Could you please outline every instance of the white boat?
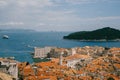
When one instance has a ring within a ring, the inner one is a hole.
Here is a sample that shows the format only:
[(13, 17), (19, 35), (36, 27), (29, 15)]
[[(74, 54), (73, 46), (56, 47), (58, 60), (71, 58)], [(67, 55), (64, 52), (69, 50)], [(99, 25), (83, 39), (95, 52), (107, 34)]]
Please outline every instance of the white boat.
[(3, 39), (8, 39), (10, 37), (7, 35), (3, 35)]

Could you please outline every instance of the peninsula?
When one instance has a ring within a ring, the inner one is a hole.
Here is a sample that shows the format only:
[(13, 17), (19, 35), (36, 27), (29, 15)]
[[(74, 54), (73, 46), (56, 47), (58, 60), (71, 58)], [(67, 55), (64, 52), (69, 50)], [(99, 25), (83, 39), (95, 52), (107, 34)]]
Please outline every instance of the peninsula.
[(65, 39), (74, 40), (87, 41), (120, 41), (120, 30), (108, 27), (104, 27), (106, 28), (103, 28), (91, 31), (81, 31), (72, 33), (67, 36), (62, 37)]

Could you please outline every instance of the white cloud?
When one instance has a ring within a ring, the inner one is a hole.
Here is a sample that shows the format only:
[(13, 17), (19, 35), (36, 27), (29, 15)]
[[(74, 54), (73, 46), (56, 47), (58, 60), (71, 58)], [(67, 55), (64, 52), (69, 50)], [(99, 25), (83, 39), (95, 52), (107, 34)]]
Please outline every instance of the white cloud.
[(55, 21), (58, 22), (56, 21), (61, 22), (62, 22), (72, 19), (74, 16), (74, 11), (70, 10), (61, 10), (57, 11), (59, 10), (55, 11), (48, 11), (50, 10), (46, 11), (41, 15), (39, 16), (41, 20), (42, 19), (46, 21), (50, 21), (50, 22)]
[(91, 21), (89, 22), (102, 21), (107, 21), (116, 20), (120, 20), (120, 16), (107, 16), (101, 17), (103, 16), (91, 18), (83, 18), (79, 15), (75, 14), (76, 12), (72, 10), (68, 10), (64, 11), (66, 10), (63, 10), (59, 11), (61, 10), (57, 11), (48, 11), (50, 10), (46, 11), (45, 10), (44, 14), (39, 15), (38, 19), (39, 18), (42, 19), (42, 20), (48, 22), (46, 21), (50, 22), (48, 21), (52, 22), (53, 21), (54, 23), (54, 20), (57, 24), (57, 22), (61, 23), (64, 22), (62, 23), (69, 22), (88, 22)]
[(7, 2), (3, 0), (0, 0), (0, 7), (6, 6), (7, 4)]
[(106, 17), (101, 17), (89, 18), (83, 20), (90, 21), (105, 21), (116, 20), (120, 20), (120, 16), (110, 16)]
[(105, 2), (120, 2), (120, 0), (64, 0), (68, 3), (73, 4), (85, 4), (92, 3)]
[(0, 23), (1, 26), (15, 26), (24, 25), (24, 23), (22, 22), (14, 22), (10, 21), (12, 22)]
[[(113, 22), (115, 26), (117, 24), (119, 25), (120, 23), (117, 21), (120, 21), (120, 16), (114, 16), (102, 17), (100, 15), (101, 15), (106, 16), (101, 13), (101, 14), (97, 14), (98, 10), (93, 10), (95, 15), (87, 14), (92, 11), (88, 10), (88, 11), (86, 10), (90, 8), (84, 7), (86, 8), (82, 7), (79, 8), (79, 5), (74, 5), (75, 4), (81, 4), (96, 3), (106, 1), (106, 2), (109, 1), (109, 0), (0, 0), (0, 7), (3, 6), (8, 6), (1, 10), (0, 11), (0, 21), (3, 22), (7, 22), (5, 23), (0, 23), (1, 28), (2, 26), (2, 25), (6, 27), (15, 28), (27, 28), (43, 30), (41, 29), (44, 28), (44, 30), (55, 29), (61, 29), (61, 30), (65, 28), (67, 30), (69, 30), (69, 28), (73, 29), (73, 25), (75, 30), (76, 28), (76, 31), (79, 27), (80, 26), (84, 27), (88, 25), (88, 26), (95, 25), (97, 25), (96, 26), (100, 24), (103, 25), (111, 25)], [(96, 17), (94, 16), (98, 16), (99, 15), (100, 17)], [(106, 12), (103, 11), (103, 13), (107, 13)], [(100, 10), (103, 10), (101, 7)], [(108, 13), (110, 16), (111, 14)], [(94, 9), (93, 6), (92, 9)], [(73, 5), (71, 5), (72, 3)], [(110, 0), (111, 1), (113, 0)], [(90, 18), (91, 17), (93, 18)], [(17, 22), (14, 22), (15, 21)], [(20, 21), (22, 22), (19, 22)]]
[(51, 6), (52, 4), (53, 3), (49, 0), (18, 0), (16, 1), (19, 6), (24, 7), (28, 6), (39, 7)]
[(29, 6), (34, 7), (40, 7), (51, 6), (53, 3), (49, 0), (1, 0), (0, 3), (2, 5), (4, 5), (6, 3), (9, 5), (21, 7), (31, 7)]
[(37, 27), (42, 26), (46, 26), (46, 24), (44, 23), (39, 23), (35, 26)]
[(67, 3), (78, 4), (90, 3), (94, 3), (100, 0), (65, 0)]

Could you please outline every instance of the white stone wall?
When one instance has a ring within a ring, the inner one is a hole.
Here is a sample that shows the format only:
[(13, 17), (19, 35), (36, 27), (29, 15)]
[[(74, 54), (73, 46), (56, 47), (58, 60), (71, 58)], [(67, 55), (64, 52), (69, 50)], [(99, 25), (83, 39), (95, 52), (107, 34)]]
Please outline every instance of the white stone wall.
[(7, 73), (11, 75), (17, 80), (18, 80), (18, 67), (17, 62), (11, 62), (9, 59), (7, 60), (0, 61), (1, 63), (1, 65), (5, 65), (9, 68), (8, 69)]
[(13, 76), (15, 79), (16, 77), (16, 80), (18, 79), (18, 67), (17, 63), (10, 63), (9, 69), (8, 70), (9, 74)]
[(87, 61), (87, 63), (93, 59), (91, 58), (86, 58), (88, 59), (80, 58), (79, 59), (75, 59), (67, 60), (67, 67), (75, 68), (77, 67), (75, 67), (76, 63), (80, 62), (78, 63), (82, 63), (81, 60), (85, 60), (86, 63)]
[(3, 61), (0, 61), (2, 66), (3, 65), (9, 66), (10, 62), (7, 60)]
[(67, 63), (67, 67), (75, 68), (75, 65), (78, 61), (79, 63), (81, 59), (75, 59), (73, 60), (68, 60)]
[(51, 47), (39, 48), (35, 47), (34, 51), (35, 49), (34, 58), (42, 58), (47, 57), (47, 55), (51, 50), (51, 49), (55, 47)]
[(42, 58), (48, 56), (44, 53), (46, 52), (45, 49), (46, 48), (35, 48), (34, 58)]
[(72, 55), (76, 54), (76, 49), (74, 48), (72, 48)]

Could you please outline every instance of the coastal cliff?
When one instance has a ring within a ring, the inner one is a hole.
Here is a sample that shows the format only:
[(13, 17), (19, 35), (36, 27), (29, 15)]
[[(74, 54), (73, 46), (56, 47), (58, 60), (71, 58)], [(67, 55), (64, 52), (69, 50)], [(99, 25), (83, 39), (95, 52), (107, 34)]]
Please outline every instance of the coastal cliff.
[(86, 41), (120, 41), (120, 30), (108, 27), (106, 27), (104, 28), (91, 31), (84, 31), (76, 32), (72, 33), (67, 36), (62, 37), (65, 39), (75, 40)]

